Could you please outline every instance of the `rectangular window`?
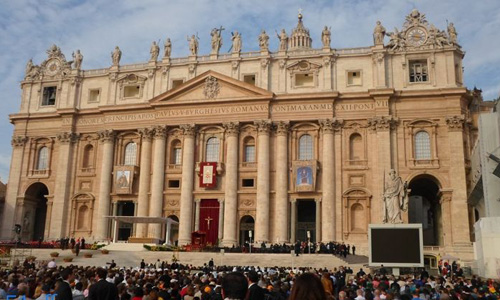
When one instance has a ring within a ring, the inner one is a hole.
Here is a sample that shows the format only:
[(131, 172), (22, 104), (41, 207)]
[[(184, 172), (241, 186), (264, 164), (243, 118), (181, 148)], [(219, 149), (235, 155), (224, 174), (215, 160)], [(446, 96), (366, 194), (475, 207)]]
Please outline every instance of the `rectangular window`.
[(298, 87), (313, 87), (314, 85), (314, 81), (313, 74), (296, 74), (295, 77), (295, 86)]
[(251, 163), (255, 162), (255, 145), (246, 145), (245, 148), (245, 162), (247, 162)]
[(172, 89), (174, 89), (181, 85), (181, 83), (182, 85), (184, 81), (183, 79), (179, 79), (177, 80), (172, 80)]
[(350, 85), (360, 85), (362, 84), (361, 77), (361, 71), (349, 71), (348, 73), (347, 84)]
[(427, 82), (428, 80), (428, 74), (427, 61), (425, 60), (415, 60), (409, 62), (410, 82)]
[(89, 91), (89, 98), (88, 102), (99, 102), (100, 100), (100, 89), (92, 89), (90, 90)]
[(179, 188), (180, 186), (180, 180), (169, 180), (168, 183), (168, 187), (171, 188)]
[(255, 75), (244, 75), (244, 80), (242, 80), (246, 83), (253, 85), (255, 85), (256, 79)]
[(54, 106), (56, 101), (56, 97), (57, 87), (53, 86), (49, 87), (44, 87), (43, 90), (42, 106)]
[(254, 187), (254, 179), (242, 179), (242, 187)]
[(125, 86), (124, 89), (124, 98), (135, 98), (139, 97), (140, 93), (140, 86), (138, 85), (134, 85), (132, 86)]
[(182, 149), (180, 148), (174, 148), (174, 164), (177, 165), (181, 165)]

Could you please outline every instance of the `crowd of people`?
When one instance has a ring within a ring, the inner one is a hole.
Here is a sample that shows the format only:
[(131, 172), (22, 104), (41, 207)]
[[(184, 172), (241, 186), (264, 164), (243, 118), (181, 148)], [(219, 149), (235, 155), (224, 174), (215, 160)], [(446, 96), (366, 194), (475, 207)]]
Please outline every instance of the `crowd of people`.
[(321, 243), (308, 243), (305, 241), (298, 241), (294, 244), (285, 244), (287, 243), (279, 244), (277, 243), (268, 245), (263, 243), (258, 247), (252, 246), (250, 251), (250, 244), (247, 240), (243, 246), (235, 246), (231, 248), (225, 248), (225, 252), (232, 253), (246, 253), (250, 252), (257, 253), (285, 253), (289, 254), (292, 250), (296, 254), (307, 254), (312, 253), (331, 254), (346, 258), (349, 254), (355, 255), (356, 246), (337, 242)]
[(174, 262), (170, 264), (158, 260), (154, 263), (147, 263), (143, 260), (137, 267), (119, 267), (114, 261), (104, 268), (76, 266), (58, 267), (53, 260), (46, 265), (23, 264), (10, 270), (0, 270), (0, 299), (12, 299), (115, 300), (192, 300), (253, 299), (272, 300), (395, 300), (488, 300), (499, 299), (499, 283), (492, 280), (483, 280), (475, 276), (465, 278), (456, 273), (450, 273), (445, 276), (431, 276), (423, 269), (417, 273), (401, 276), (390, 276), (386, 269), (382, 268), (369, 274), (362, 269), (355, 273), (350, 269), (342, 267), (330, 270), (323, 268), (316, 269), (276, 267), (272, 268), (250, 267), (215, 266), (213, 260), (200, 267), (195, 267)]

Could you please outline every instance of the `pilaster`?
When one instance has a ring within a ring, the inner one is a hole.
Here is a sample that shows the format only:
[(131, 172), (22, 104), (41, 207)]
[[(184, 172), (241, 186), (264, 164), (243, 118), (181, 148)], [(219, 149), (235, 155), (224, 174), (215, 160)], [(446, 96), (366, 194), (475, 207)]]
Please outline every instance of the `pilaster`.
[[(223, 245), (229, 247), (237, 244), (237, 234), (236, 230), (237, 218), (238, 198), (237, 194), (238, 188), (238, 146), (239, 124), (236, 122), (223, 123), (226, 132), (227, 140), (227, 154), (225, 172), (225, 196), (224, 194), (225, 203), (221, 203), (224, 207), (224, 212), (223, 216), (225, 220), (231, 226), (224, 226), (224, 232), (219, 233), (219, 240), (223, 234)], [(221, 220), (219, 218), (219, 224), (222, 224)]]
[(270, 170), (269, 166), (270, 162), (269, 155), (269, 134), (271, 126), (271, 122), (267, 120), (254, 121), (258, 131), (258, 138), (257, 145), (258, 149), (257, 156), (258, 161), (257, 166), (258, 166), (257, 173), (257, 200), (255, 230), (255, 241), (258, 243), (269, 241), (269, 203), (270, 181), (269, 174)]
[(289, 123), (281, 121), (275, 125), (276, 133), (276, 156), (275, 189), (276, 193), (275, 200), (274, 231), (274, 237), (278, 243), (283, 243), (288, 241), (288, 235), (287, 231), (288, 227), (288, 173), (289, 175), (288, 166), (288, 141)]
[[(140, 169), (139, 186), (138, 197), (137, 216), (148, 216), (149, 201), (149, 197), (151, 173), (151, 155), (153, 130), (150, 128), (143, 128), (138, 130), (140, 134), (142, 139), (142, 143), (140, 161)], [(143, 238), (147, 236), (147, 224), (143, 223), (137, 223), (136, 226), (135, 237)]]
[[(149, 216), (158, 217), (163, 217), (163, 195), (164, 187), (165, 165), (165, 149), (167, 128), (164, 126), (156, 126), (154, 129), (154, 153), (152, 183), (151, 181), (152, 187), (151, 202), (149, 206)], [(148, 228), (148, 236), (157, 239), (163, 239), (162, 234), (162, 224), (150, 224)]]
[(180, 214), (179, 235), (179, 245), (191, 244), (191, 237), (193, 213), (193, 198), (194, 176), (195, 137), (196, 129), (194, 124), (180, 125), (184, 135), (183, 150), (182, 179), (181, 188)]

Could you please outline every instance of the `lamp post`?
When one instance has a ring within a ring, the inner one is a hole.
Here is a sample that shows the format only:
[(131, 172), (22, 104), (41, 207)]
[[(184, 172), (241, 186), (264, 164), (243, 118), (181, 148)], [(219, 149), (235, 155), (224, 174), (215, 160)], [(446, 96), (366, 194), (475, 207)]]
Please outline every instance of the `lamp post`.
[(310, 231), (307, 231), (307, 237), (308, 241), (307, 246), (308, 244), (308, 252), (310, 255)]
[(250, 241), (249, 246), (249, 252), (251, 255), (252, 243), (252, 230), (250, 230), (249, 233), (249, 237)]

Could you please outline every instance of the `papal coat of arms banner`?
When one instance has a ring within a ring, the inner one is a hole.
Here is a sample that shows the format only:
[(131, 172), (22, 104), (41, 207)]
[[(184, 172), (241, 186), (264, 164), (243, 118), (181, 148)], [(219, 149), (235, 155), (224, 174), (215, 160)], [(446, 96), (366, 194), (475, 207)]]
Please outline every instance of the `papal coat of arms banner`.
[(209, 188), (211, 188), (216, 187), (217, 183), (216, 179), (217, 171), (217, 163), (215, 162), (201, 162), (200, 165), (200, 187)]

